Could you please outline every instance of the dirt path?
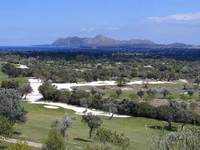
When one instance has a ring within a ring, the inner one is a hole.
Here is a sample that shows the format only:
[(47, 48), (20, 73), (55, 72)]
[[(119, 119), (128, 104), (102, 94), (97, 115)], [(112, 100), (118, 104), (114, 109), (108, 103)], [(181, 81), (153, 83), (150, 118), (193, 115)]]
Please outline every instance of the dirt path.
[(17, 139), (10, 138), (0, 137), (0, 141), (7, 142), (8, 143), (15, 144), (19, 142), (20, 140), (22, 143), (26, 143), (28, 146), (41, 149), (43, 144), (29, 141), (25, 141)]

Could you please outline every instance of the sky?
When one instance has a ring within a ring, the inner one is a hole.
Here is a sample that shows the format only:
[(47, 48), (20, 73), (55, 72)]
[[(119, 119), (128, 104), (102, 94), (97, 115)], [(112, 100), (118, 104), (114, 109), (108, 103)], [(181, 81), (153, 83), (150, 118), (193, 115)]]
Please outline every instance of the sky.
[(0, 0), (0, 46), (4, 46), (19, 45), (23, 46), (39, 44), (48, 44), (61, 37), (75, 36), (88, 37), (94, 36), (99, 34), (111, 37), (117, 39), (144, 39), (151, 40), (158, 43), (166, 43), (181, 42), (189, 44), (196, 44), (200, 45), (200, 0)]

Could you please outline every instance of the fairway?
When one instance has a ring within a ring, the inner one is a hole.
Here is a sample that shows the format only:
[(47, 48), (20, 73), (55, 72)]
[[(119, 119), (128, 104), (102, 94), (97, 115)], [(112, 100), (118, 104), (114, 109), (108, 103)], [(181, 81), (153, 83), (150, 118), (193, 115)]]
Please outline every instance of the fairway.
[[(39, 105), (24, 103), (25, 108), (28, 112), (27, 117), (27, 122), (24, 124), (19, 124), (15, 125), (16, 132), (15, 137), (18, 138), (38, 142), (44, 142), (45, 138), (47, 138), (48, 132), (50, 128), (51, 123), (55, 118), (62, 117), (65, 113), (76, 118), (76, 120), (71, 129), (70, 128), (68, 133), (69, 137), (66, 139), (68, 147), (75, 149), (82, 149), (87, 143), (76, 139), (88, 139), (88, 129), (86, 125), (81, 121), (81, 116), (75, 115), (73, 111), (62, 109), (55, 110), (44, 108), (44, 105)], [(104, 122), (102, 126), (114, 130), (118, 132), (123, 133), (130, 138), (131, 143), (130, 150), (134, 149), (139, 150), (145, 150), (149, 146), (151, 137), (158, 134), (162, 131), (158, 130), (149, 128), (148, 126), (163, 126), (164, 122), (151, 119), (142, 118), (138, 117), (134, 117), (130, 118), (123, 119), (115, 118), (109, 121), (108, 118), (102, 118)]]

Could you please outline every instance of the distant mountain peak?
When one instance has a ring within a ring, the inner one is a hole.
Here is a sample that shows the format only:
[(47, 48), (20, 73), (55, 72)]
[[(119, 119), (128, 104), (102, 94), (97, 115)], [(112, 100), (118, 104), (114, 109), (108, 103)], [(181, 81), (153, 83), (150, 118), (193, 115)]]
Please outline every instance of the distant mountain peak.
[(150, 40), (137, 39), (125, 40), (116, 40), (112, 38), (100, 34), (93, 37), (78, 37), (78, 36), (63, 38), (59, 38), (54, 42), (51, 44), (54, 46), (60, 46), (70, 48), (86, 48), (84, 47), (91, 48), (97, 47), (101, 48), (104, 47), (121, 48), (125, 47), (132, 48), (172, 48), (187, 48), (194, 47), (194, 45), (189, 45), (182, 43), (163, 44), (158, 44)]
[(151, 45), (155, 44), (155, 43), (149, 40), (133, 40), (135, 39), (129, 40), (116, 40), (106, 36), (100, 34), (93, 37), (76, 37), (78, 36), (73, 37), (61, 38), (57, 39), (52, 45), (57, 46), (64, 46), (69, 48), (73, 48), (90, 47), (120, 47), (125, 46), (144, 45)]

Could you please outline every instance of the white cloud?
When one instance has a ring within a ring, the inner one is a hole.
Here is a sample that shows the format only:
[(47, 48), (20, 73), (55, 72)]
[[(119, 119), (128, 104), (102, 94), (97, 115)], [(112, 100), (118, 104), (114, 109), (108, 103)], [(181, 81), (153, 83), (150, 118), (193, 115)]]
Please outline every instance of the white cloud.
[(114, 27), (110, 26), (112, 27), (97, 27), (99, 28), (89, 27), (85, 28), (85, 27), (80, 29), (81, 32), (87, 32), (90, 33), (88, 32), (101, 31), (117, 31), (121, 29), (118, 27)]
[(96, 29), (92, 27), (88, 28), (83, 28), (79, 31), (84, 32), (92, 32)]
[(177, 14), (166, 16), (149, 17), (148, 20), (150, 20), (156, 22), (167, 22), (171, 21), (180, 22), (187, 22), (200, 21), (200, 12), (195, 12), (197, 13), (189, 13), (181, 14)]

